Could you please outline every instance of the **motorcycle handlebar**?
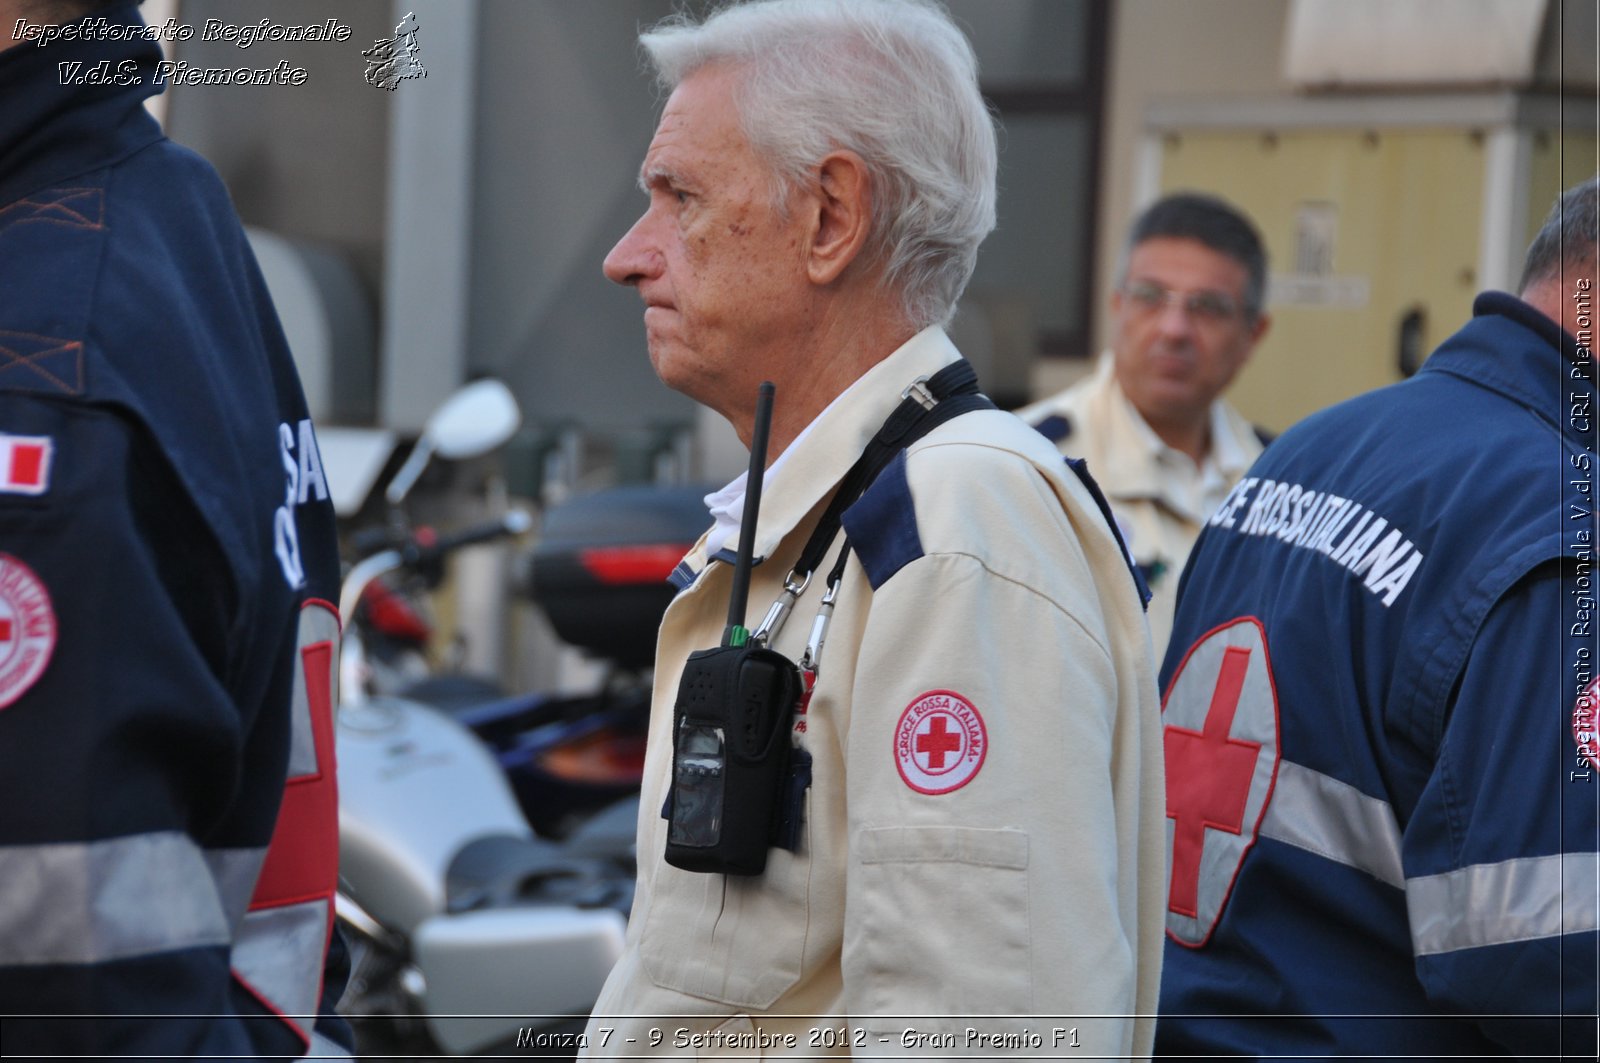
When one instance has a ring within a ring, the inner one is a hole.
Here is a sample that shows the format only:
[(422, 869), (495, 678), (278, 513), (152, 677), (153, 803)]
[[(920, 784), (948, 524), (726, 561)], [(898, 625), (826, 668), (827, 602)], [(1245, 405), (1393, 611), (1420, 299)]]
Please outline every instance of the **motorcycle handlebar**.
[(425, 543), (414, 537), (398, 550), (403, 567), (422, 567), (438, 561), (451, 552), (468, 546), (523, 534), (532, 529), (532, 518), (524, 511), (514, 510), (497, 519), (437, 537), (431, 542)]
[(494, 520), (475, 525), (425, 542), (414, 536), (398, 547), (373, 554), (354, 565), (346, 575), (341, 588), (340, 613), (346, 624), (350, 622), (355, 605), (368, 583), (386, 573), (405, 568), (418, 569), (438, 562), (449, 553), (468, 546), (526, 533), (534, 526), (531, 516), (521, 510), (514, 510)]

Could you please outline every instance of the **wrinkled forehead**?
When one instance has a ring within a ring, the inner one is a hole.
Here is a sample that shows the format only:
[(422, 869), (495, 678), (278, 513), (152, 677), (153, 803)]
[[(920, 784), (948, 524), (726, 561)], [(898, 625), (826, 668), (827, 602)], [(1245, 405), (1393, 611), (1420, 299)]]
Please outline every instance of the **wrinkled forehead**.
[(715, 161), (754, 156), (742, 126), (735, 96), (738, 79), (735, 70), (725, 65), (712, 65), (700, 69), (689, 75), (673, 90), (666, 103), (640, 169), (639, 184), (647, 189), (654, 180), (663, 178), (678, 180), (686, 179), (689, 171)]

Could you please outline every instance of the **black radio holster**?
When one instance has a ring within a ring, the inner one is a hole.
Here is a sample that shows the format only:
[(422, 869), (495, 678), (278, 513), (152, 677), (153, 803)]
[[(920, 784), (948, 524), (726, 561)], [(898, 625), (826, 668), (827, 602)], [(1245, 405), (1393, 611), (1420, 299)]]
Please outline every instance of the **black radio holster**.
[(670, 865), (689, 871), (745, 875), (760, 875), (779, 829), (781, 799), (788, 769), (791, 721), (803, 684), (797, 666), (777, 652), (750, 644), (697, 651), (688, 657), (674, 709), (672, 791), (665, 858)]

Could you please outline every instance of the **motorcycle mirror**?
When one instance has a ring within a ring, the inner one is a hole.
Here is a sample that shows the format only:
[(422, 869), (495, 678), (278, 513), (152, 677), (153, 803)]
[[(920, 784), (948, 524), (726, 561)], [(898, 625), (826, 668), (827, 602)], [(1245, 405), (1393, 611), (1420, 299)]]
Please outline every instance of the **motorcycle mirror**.
[(449, 460), (458, 460), (483, 455), (509, 441), (521, 424), (520, 409), (509, 388), (499, 380), (483, 379), (463, 387), (453, 394), (431, 414), (409, 457), (386, 488), (386, 499), (392, 505), (398, 505), (418, 480), (431, 457), (436, 454)]
[(434, 449), (441, 457), (452, 460), (475, 457), (489, 452), (509, 441), (521, 425), (521, 414), (515, 398), (504, 383), (495, 379), (483, 379), (468, 385), (451, 396), (431, 415), (424, 429), (424, 436), (432, 440)]

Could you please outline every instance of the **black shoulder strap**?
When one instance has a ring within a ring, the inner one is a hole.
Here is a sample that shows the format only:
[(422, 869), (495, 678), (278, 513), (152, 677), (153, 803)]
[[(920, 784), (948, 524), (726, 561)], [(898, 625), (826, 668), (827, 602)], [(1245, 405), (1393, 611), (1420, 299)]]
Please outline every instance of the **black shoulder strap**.
[(1075, 474), (1090, 494), (1114, 538), (1132, 576), (1143, 609), (1147, 612), (1152, 593), (1143, 568), (1134, 559), (1107, 499), (1088, 469), (1086, 458), (1066, 458), (1065, 463)]
[[(846, 475), (795, 564), (794, 573), (803, 578), (816, 570), (840, 528), (842, 513), (859, 498), (896, 455), (940, 425), (969, 411), (997, 408), (978, 388), (976, 374), (971, 365), (963, 359), (948, 365), (927, 379), (919, 379), (906, 389), (902, 402), (893, 412)], [(829, 582), (838, 577), (848, 553), (848, 542), (835, 564)]]

